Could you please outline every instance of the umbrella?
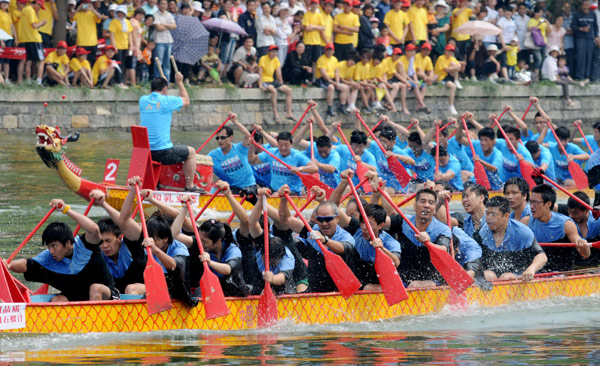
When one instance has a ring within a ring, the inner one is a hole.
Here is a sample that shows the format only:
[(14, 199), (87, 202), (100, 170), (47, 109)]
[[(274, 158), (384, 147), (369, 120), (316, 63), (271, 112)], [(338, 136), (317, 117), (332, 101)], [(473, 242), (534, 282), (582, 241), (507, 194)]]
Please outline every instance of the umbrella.
[(172, 51), (173, 56), (175, 57), (176, 61), (188, 64), (194, 64), (204, 56), (208, 51), (209, 32), (204, 27), (197, 17), (180, 15), (175, 17), (177, 27), (171, 31), (174, 41)]
[(3, 30), (1, 29), (0, 29), (0, 40), (2, 41), (11, 40), (14, 38)]
[(242, 28), (236, 23), (231, 21), (220, 18), (212, 18), (202, 22), (202, 23), (205, 28), (211, 30), (222, 32), (232, 33), (245, 36), (247, 35), (246, 31)]
[(497, 35), (501, 33), (501, 29), (491, 23), (484, 21), (468, 21), (463, 24), (454, 30), (456, 33), (468, 35), (492, 36)]

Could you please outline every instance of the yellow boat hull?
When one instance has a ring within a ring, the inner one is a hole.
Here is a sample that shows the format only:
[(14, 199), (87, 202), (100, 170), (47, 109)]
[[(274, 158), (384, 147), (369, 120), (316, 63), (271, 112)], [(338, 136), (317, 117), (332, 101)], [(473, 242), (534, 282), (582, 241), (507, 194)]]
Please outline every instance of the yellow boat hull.
[[(211, 320), (205, 319), (202, 301), (196, 308), (189, 308), (175, 301), (171, 310), (150, 316), (147, 312), (145, 300), (102, 302), (54, 303), (42, 303), (26, 304), (26, 327), (22, 329), (13, 329), (6, 332), (37, 333), (142, 332), (186, 329), (199, 330), (243, 330), (256, 328), (258, 297), (243, 298), (228, 298), (227, 302), (230, 312), (227, 316)], [(279, 297), (277, 302), (279, 319), (304, 324), (332, 324), (370, 322), (410, 315), (422, 315), (437, 312), (450, 303), (453, 297), (448, 286), (423, 289), (408, 289), (409, 299), (389, 308), (382, 293), (368, 292), (358, 293), (347, 299), (337, 294), (286, 295)], [(554, 297), (580, 297), (600, 293), (600, 274), (587, 274), (535, 280), (531, 282), (512, 281), (495, 283), (493, 290), (485, 291), (473, 286), (465, 291), (464, 298), (467, 304), (489, 307), (539, 300)]]

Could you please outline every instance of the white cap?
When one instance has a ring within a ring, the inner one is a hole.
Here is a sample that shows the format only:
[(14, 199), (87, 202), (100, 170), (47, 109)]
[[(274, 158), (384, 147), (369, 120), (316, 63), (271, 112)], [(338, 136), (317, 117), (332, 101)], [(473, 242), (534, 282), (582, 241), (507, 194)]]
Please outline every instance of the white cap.
[(560, 53), (560, 48), (558, 46), (554, 45), (550, 47), (549, 53), (555, 51)]
[(488, 45), (486, 49), (488, 50), (486, 51), (498, 51), (498, 48), (496, 44), (492, 44)]
[(76, 0), (68, 0), (68, 5), (75, 5), (77, 4)]
[(113, 4), (110, 5), (108, 9), (110, 11), (116, 11), (116, 10), (118, 6), (118, 5), (113, 3)]
[(279, 5), (279, 6), (276, 16), (278, 16), (280, 11), (285, 10), (289, 10), (289, 4), (286, 2), (281, 2)]
[(204, 10), (201, 2), (197, 1), (194, 1), (192, 4), (193, 11), (194, 10), (200, 12), (204, 12)]
[(126, 16), (128, 12), (127, 10), (127, 6), (123, 5), (119, 5), (118, 7), (117, 5), (116, 12), (121, 12), (125, 14)]
[(5, 2), (10, 3), (10, 0), (0, 0), (0, 3)]
[(448, 11), (450, 7), (448, 5), (445, 0), (437, 0), (434, 4), (434, 8), (439, 7), (437, 6), (442, 6)]

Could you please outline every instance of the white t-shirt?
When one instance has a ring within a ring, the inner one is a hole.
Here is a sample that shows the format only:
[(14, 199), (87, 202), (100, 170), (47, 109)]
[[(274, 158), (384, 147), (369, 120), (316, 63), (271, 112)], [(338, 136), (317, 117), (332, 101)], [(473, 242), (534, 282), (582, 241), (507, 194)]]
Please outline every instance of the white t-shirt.
[[(488, 7), (486, 7), (488, 14), (484, 20), (493, 23), (498, 19), (498, 13), (495, 9)], [(483, 38), (483, 42), (490, 43), (496, 43), (497, 36), (484, 36)]]
[[(153, 14), (154, 18), (154, 24), (175, 24), (175, 21), (171, 13), (167, 11), (162, 12), (158, 11)], [(170, 30), (159, 31), (155, 30), (154, 32), (155, 42), (158, 43), (173, 43), (173, 38)]]
[(234, 53), (232, 59), (234, 63), (239, 61), (246, 62), (245, 60), (246, 56), (251, 55), (255, 56), (257, 51), (255, 47), (252, 47), (249, 52), (246, 50), (244, 46), (240, 46)]
[(545, 59), (543, 63), (541, 71), (542, 77), (543, 79), (547, 79), (551, 81), (556, 81), (558, 72), (557, 60), (553, 57), (549, 55)]
[(513, 37), (516, 36), (516, 24), (512, 19), (508, 19), (505, 17), (501, 17), (498, 21), (497, 25), (502, 29), (502, 34), (504, 42), (504, 43), (508, 45)]
[(273, 35), (267, 35), (263, 32), (265, 28), (270, 28), (275, 31), (277, 26), (275, 20), (275, 19), (272, 15), (266, 16), (264, 14), (257, 17), (255, 24), (257, 33), (257, 48), (269, 46), (275, 44), (275, 40)]

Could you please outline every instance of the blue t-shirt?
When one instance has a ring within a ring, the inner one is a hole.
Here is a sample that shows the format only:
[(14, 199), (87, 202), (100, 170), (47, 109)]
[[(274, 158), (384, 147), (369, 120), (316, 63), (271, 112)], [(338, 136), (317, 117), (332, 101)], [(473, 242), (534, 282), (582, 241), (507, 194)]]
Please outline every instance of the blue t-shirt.
[[(291, 251), (286, 247), (284, 256), (280, 262), (275, 266), (270, 265), (270, 270), (273, 274), (277, 274), (281, 272), (288, 271), (292, 271), (295, 266), (295, 260), (293, 255)], [(265, 271), (265, 266), (261, 256), (261, 252), (257, 251), (255, 254), (256, 261), (260, 272)]]
[(528, 226), (532, 230), (535, 237), (540, 243), (551, 243), (565, 238), (564, 225), (566, 221), (574, 221), (567, 216), (554, 212), (551, 213), (551, 219), (547, 223), (543, 223), (535, 218), (531, 217)]
[[(495, 147), (499, 149), (503, 157), (503, 163), (501, 173), (501, 178), (503, 182), (504, 182), (513, 177), (522, 177), (519, 162), (516, 156), (512, 152), (508, 145), (504, 139), (497, 139)], [(529, 162), (534, 163), (530, 153), (522, 144), (518, 144), (517, 153), (523, 155), (524, 159)]]
[[(242, 259), (242, 252), (236, 244), (232, 243), (231, 242), (219, 260), (213, 252), (208, 252), (212, 261), (219, 263), (226, 263), (231, 260), (238, 258)], [(219, 277), (222, 278), (227, 277), (227, 276), (220, 274), (211, 268), (211, 271)], [(222, 245), (224, 249), (226, 245), (224, 241)]]
[(57, 261), (53, 258), (48, 249), (44, 250), (32, 259), (48, 270), (61, 274), (70, 275), (78, 274), (89, 262), (92, 255), (92, 251), (86, 247), (80, 238), (80, 236), (75, 236), (73, 243), (73, 253), (71, 258), (65, 257), (60, 261)]
[[(596, 220), (591, 213), (588, 217), (587, 223), (588, 231), (587, 235), (585, 238), (586, 240), (590, 240), (598, 238), (600, 235), (600, 220)], [(577, 226), (578, 234), (583, 237), (578, 224)]]
[[(166, 254), (170, 256), (170, 257), (181, 256), (189, 257), (189, 252), (187, 247), (182, 243), (176, 240), (173, 240), (173, 241), (169, 246), (167, 250)], [(164, 273), (168, 273), (166, 269), (157, 257), (153, 254), (154, 259), (162, 266), (163, 270)]]
[(461, 191), (464, 189), (462, 180), (461, 175), (461, 163), (454, 157), (450, 155), (448, 164), (445, 167), (440, 164), (439, 169), (440, 173), (445, 173), (452, 170), (455, 174), (453, 178), (448, 183), (457, 191)]
[(171, 141), (170, 132), (172, 120), (172, 112), (180, 110), (183, 106), (183, 98), (175, 96), (166, 96), (156, 92), (140, 97), (139, 103), (139, 107), (141, 126), (147, 127), (150, 146), (152, 151), (162, 150), (170, 148), (173, 146)]
[[(362, 230), (358, 229), (354, 236), (355, 244), (355, 248), (361, 259), (365, 261), (374, 263), (376, 254), (375, 249), (371, 244), (369, 240), (365, 239), (362, 234)], [(397, 255), (400, 257), (401, 251), (401, 247), (399, 242), (394, 239), (391, 235), (384, 231), (380, 231), (379, 236), (383, 243), (384, 248)]]
[(452, 230), (453, 235), (457, 237), (459, 241), (459, 249), (457, 254), (456, 252), (456, 261), (463, 266), (467, 263), (481, 258), (482, 254), (482, 250), (480, 246), (473, 238), (468, 235), (461, 229), (455, 226)]
[[(452, 237), (450, 229), (447, 225), (440, 222), (434, 217), (431, 222), (426, 229), (426, 233), (429, 235), (431, 242), (437, 241), (438, 237), (441, 235), (451, 238)], [(402, 225), (402, 232), (411, 243), (418, 247), (422, 247), (425, 245), (419, 241), (416, 236), (414, 232), (405, 220), (403, 220)], [(411, 221), (415, 225), (415, 215), (407, 215), (407, 219)]]
[[(298, 176), (265, 152), (261, 152), (258, 156), (261, 161), (271, 165), (271, 187), (273, 190), (277, 190), (287, 183), (292, 192), (298, 193), (302, 191), (303, 186), (302, 182)], [(295, 149), (291, 149), (290, 155), (282, 157), (278, 148), (271, 148), (267, 150), (284, 162), (293, 167), (298, 167), (307, 165), (310, 161), (304, 154)]]
[(479, 233), (482, 239), (482, 245), (485, 245), (490, 250), (498, 252), (512, 252), (521, 251), (530, 247), (536, 239), (531, 229), (524, 224), (517, 220), (509, 219), (506, 231), (501, 246), (497, 247), (492, 232), (487, 225), (481, 228)]
[[(463, 221), (463, 229), (465, 233), (471, 236), (476, 232), (473, 217), (469, 214), (467, 214)], [(479, 223), (479, 228), (481, 229), (482, 227), (486, 225), (486, 223), (485, 214), (484, 214)]]
[[(347, 169), (350, 169), (356, 172), (357, 168), (356, 162), (353, 158), (348, 146), (344, 145), (340, 145), (336, 147), (336, 150), (340, 156), (341, 162), (340, 167), (340, 171), (343, 171)], [(366, 164), (375, 167), (378, 165), (372, 153), (366, 148), (363, 153), (360, 157), (363, 164)], [(353, 177), (353, 183), (356, 185), (360, 183), (359, 177), (355, 174)]]
[(471, 157), (467, 154), (466, 147), (458, 143), (455, 137), (452, 137), (448, 142), (447, 150), (451, 156), (453, 156), (460, 162), (461, 166), (461, 170), (469, 171), (472, 172), (474, 168), (473, 162)]
[[(479, 158), (489, 164), (494, 166), (498, 169), (496, 172), (492, 172), (487, 169), (485, 169), (487, 177), (491, 187), (491, 190), (501, 190), (504, 184), (501, 178), (501, 172), (503, 165), (503, 157), (501, 152), (495, 147), (492, 149), (492, 153), (488, 156), (485, 155), (481, 147), (481, 144), (479, 140), (474, 140), (472, 141), (475, 152)], [(470, 180), (475, 181), (474, 177)]]
[(107, 265), (109, 271), (113, 278), (117, 279), (125, 276), (125, 273), (133, 261), (132, 254), (123, 241), (121, 241), (121, 245), (120, 249), (118, 253), (118, 259), (115, 263), (111, 258), (107, 257), (102, 251), (102, 255)]
[[(531, 208), (529, 203), (527, 203), (523, 211), (522, 212), (521, 217), (518, 219), (520, 220), (525, 217), (531, 215)], [(515, 213), (513, 212), (511, 212), (509, 217), (510, 219), (514, 219)]]
[[(264, 187), (270, 187), (271, 181), (271, 167), (270, 163), (261, 162), (263, 163), (251, 165), (252, 169), (255, 179), (256, 183)], [(265, 144), (262, 146), (266, 149), (271, 148), (270, 144)]]
[[(528, 141), (537, 141), (538, 137), (539, 137), (540, 133), (535, 133), (535, 134), (530, 130), (528, 130), (528, 137), (526, 137), (522, 136), (522, 140), (524, 144)], [(556, 142), (556, 140), (553, 135), (551, 131), (548, 131), (544, 139), (543, 143)]]
[[(569, 171), (568, 166), (567, 157), (561, 153), (561, 150), (557, 143), (549, 142), (549, 149), (554, 161), (555, 170), (556, 178), (561, 181), (568, 179), (573, 179)], [(567, 153), (575, 155), (582, 154), (586, 154), (581, 148), (576, 145), (572, 143), (568, 143), (565, 149), (566, 149)], [(581, 166), (584, 162), (581, 160), (573, 160)]]
[(534, 162), (538, 168), (544, 163), (548, 164), (548, 167), (545, 173), (550, 179), (554, 180), (556, 179), (555, 166), (554, 160), (552, 154), (549, 149), (544, 146), (540, 145), (540, 155), (538, 159), (534, 160)]
[[(347, 242), (354, 245), (355, 241), (352, 235), (338, 225), (337, 226), (336, 231), (333, 236), (330, 237), (330, 240), (341, 242)], [(305, 245), (309, 245), (319, 253), (323, 253), (320, 248), (316, 241), (310, 238), (306, 238), (298, 237), (299, 240)], [(320, 231), (319, 226), (314, 224), (313, 230)], [(329, 252), (332, 250), (328, 248)]]
[[(340, 181), (341, 163), (341, 159), (339, 154), (333, 146), (328, 157), (324, 158), (318, 153), (316, 143), (313, 143), (315, 159), (320, 163), (334, 166), (337, 169), (332, 173), (328, 173), (319, 168), (319, 172), (320, 180), (324, 183), (331, 187), (336, 188)], [(305, 150), (304, 154), (310, 159), (311, 153), (311, 148), (309, 143), (309, 147)]]
[[(386, 182), (386, 186), (392, 188), (396, 190), (403, 190), (403, 188), (388, 165), (388, 161), (384, 154), (381, 150), (376, 143), (371, 143), (369, 147), (369, 151), (373, 154), (377, 163), (377, 170), (378, 176), (382, 178)], [(395, 146), (394, 145), (392, 152), (396, 154), (408, 156), (408, 151), (402, 150)], [(405, 165), (401, 162), (403, 166)]]
[(591, 154), (586, 166), (588, 171), (594, 167), (598, 165), (600, 165), (600, 149), (596, 150), (595, 150), (593, 154)]
[(434, 180), (435, 166), (435, 157), (423, 150), (421, 154), (417, 157), (411, 149), (405, 149), (408, 156), (415, 160), (415, 165), (411, 166), (411, 170), (412, 170), (416, 173), (418, 178), (425, 181), (429, 180), (432, 181)]
[[(598, 144), (594, 138), (594, 135), (585, 135), (585, 139), (589, 144), (593, 151), (599, 150), (597, 149), (599, 148)], [(586, 146), (585, 141), (582, 141), (582, 143), (586, 148), (587, 150), (587, 144)], [(590, 154), (593, 152), (589, 152)]]
[(224, 180), (234, 187), (243, 188), (257, 184), (248, 160), (248, 147), (243, 146), (242, 142), (240, 142), (233, 144), (228, 154), (223, 154), (222, 148), (217, 148), (209, 152), (208, 155), (213, 159), (213, 170), (219, 179)]

